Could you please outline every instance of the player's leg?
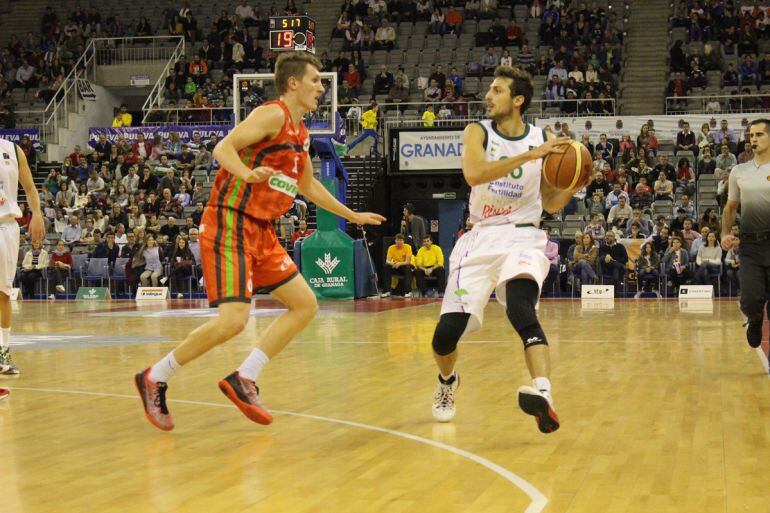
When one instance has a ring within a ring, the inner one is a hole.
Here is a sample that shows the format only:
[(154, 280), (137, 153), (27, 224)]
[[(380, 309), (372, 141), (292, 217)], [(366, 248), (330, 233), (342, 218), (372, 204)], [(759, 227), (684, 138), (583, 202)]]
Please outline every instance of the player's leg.
[(455, 394), (461, 379), (456, 371), (458, 356), (458, 343), (463, 336), (479, 329), (483, 321), (483, 312), (495, 284), (493, 277), (497, 274), (494, 255), (488, 258), (483, 255), (472, 255), (475, 252), (483, 251), (487, 245), (481, 239), (480, 234), (468, 234), (457, 243), (450, 258), (452, 264), (442, 305), (440, 318), (435, 330), (432, 343), (434, 357), (439, 371), (437, 388), (434, 394), (432, 411), (435, 419), (441, 422), (446, 422), (452, 419), (456, 413)]
[(6, 372), (9, 368), (4, 359), (5, 351), (9, 352), (10, 332), (12, 311), (11, 306), (11, 301), (9, 296), (3, 292), (0, 292), (0, 373)]
[(559, 428), (559, 421), (554, 409), (551, 394), (550, 371), (550, 357), (547, 339), (537, 317), (535, 307), (540, 293), (538, 282), (530, 277), (517, 277), (506, 282), (506, 313), (512, 325), (522, 340), (525, 350), (525, 360), (534, 386), (521, 386), (518, 391), (520, 407), (527, 413), (535, 416), (539, 429), (546, 434)]
[[(234, 232), (221, 229), (201, 233), (200, 243), (203, 272), (210, 304), (219, 308), (218, 315), (190, 333), (180, 345), (151, 367), (135, 375), (135, 383), (142, 399), (147, 419), (161, 430), (172, 430), (174, 425), (165, 403), (167, 382), (176, 370), (220, 344), (235, 336), (243, 330), (249, 318), (251, 298), (249, 268), (250, 260), (247, 251), (251, 233)], [(215, 212), (206, 212), (209, 227), (217, 227)], [(145, 280), (155, 275), (151, 270), (142, 274)], [(244, 248), (244, 251), (234, 251), (230, 248)]]
[(18, 223), (13, 222), (0, 224), (0, 373), (16, 375), (20, 373), (12, 358), (10, 346), (10, 340), (12, 313), (10, 296), (17, 267), (20, 239), (20, 233)]
[(551, 393), (550, 372), (550, 358), (547, 339), (537, 317), (536, 306), (542, 285), (550, 268), (550, 262), (545, 255), (546, 236), (543, 232), (534, 228), (524, 228), (509, 235), (515, 238), (500, 274), (497, 289), (498, 300), (506, 306), (506, 314), (514, 329), (521, 339), (524, 346), (526, 363), (532, 379), (532, 386), (523, 386), (518, 389), (518, 399), (520, 407), (527, 413), (535, 417), (540, 431), (546, 433), (554, 431), (559, 428), (559, 421), (554, 409)]
[(183, 366), (217, 346), (236, 336), (244, 329), (249, 318), (250, 302), (228, 302), (220, 304), (218, 316), (208, 321), (191, 332), (180, 345), (155, 364), (135, 375), (135, 383), (144, 405), (146, 416), (151, 423), (162, 430), (171, 430), (174, 426), (173, 420), (168, 410), (165, 397), (168, 381), (175, 372)]
[(272, 291), (272, 295), (287, 307), (287, 311), (274, 320), (262, 334), (257, 345), (237, 370), (219, 382), (220, 389), (250, 420), (262, 424), (272, 423), (272, 416), (259, 400), (259, 390), (256, 385), (256, 381), (264, 366), (281, 351), (300, 332), (307, 326), (314, 317), (318, 309), (317, 301), (314, 294), (301, 275), (295, 274), (288, 281)]
[[(740, 308), (746, 319), (746, 334), (749, 345), (753, 348), (759, 347), (761, 344), (764, 313), (770, 279), (770, 269), (762, 265), (762, 255), (752, 258), (741, 258), (741, 266), (739, 270), (739, 274), (741, 287)], [(746, 252), (745, 244), (740, 250)]]

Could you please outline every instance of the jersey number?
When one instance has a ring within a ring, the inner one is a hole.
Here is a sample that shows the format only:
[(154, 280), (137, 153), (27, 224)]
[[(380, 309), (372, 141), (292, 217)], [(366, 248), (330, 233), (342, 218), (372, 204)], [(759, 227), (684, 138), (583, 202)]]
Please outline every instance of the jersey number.
[[(513, 179), (518, 179), (522, 177), (523, 173), (523, 169), (522, 165), (508, 175)], [(508, 158), (507, 156), (503, 156), (498, 160), (504, 160)]]

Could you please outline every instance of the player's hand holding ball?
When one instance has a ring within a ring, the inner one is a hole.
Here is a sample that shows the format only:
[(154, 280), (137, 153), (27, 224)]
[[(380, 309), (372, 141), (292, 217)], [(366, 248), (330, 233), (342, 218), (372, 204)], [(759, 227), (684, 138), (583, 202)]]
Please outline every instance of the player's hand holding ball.
[(537, 158), (546, 158), (551, 154), (562, 154), (567, 148), (571, 141), (569, 137), (562, 136), (551, 139), (549, 139), (544, 143), (530, 152)]
[(270, 177), (281, 174), (281, 171), (265, 166), (261, 166), (254, 169), (252, 169), (251, 173), (244, 178), (245, 181), (249, 183), (259, 183), (268, 180)]
[(567, 191), (576, 191), (587, 185), (591, 179), (593, 168), (593, 161), (587, 148), (581, 143), (565, 137), (549, 140), (537, 149), (546, 148), (550, 143), (554, 144), (547, 149), (551, 149), (545, 158), (543, 164), (543, 178), (548, 185), (556, 189)]

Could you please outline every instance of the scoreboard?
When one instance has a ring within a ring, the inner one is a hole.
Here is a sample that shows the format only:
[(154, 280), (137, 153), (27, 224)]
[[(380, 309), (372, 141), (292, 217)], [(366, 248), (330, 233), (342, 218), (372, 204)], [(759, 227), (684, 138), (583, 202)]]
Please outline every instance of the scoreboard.
[(299, 16), (278, 16), (269, 18), (269, 31), (270, 49), (274, 51), (306, 51), (315, 54), (315, 21), (308, 16), (301, 15)]

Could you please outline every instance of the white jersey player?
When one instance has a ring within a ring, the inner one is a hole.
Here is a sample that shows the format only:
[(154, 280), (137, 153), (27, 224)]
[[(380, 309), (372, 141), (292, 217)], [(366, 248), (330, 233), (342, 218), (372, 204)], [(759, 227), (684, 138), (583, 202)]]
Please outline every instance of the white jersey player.
[(16, 218), (22, 215), (17, 201), (19, 181), (24, 189), (33, 215), (29, 225), (30, 234), (33, 240), (42, 240), (45, 234), (39, 196), (25, 155), (19, 147), (10, 141), (0, 139), (0, 373), (9, 374), (19, 374), (18, 369), (12, 361), (10, 350), (11, 305), (10, 300), (17, 265), (20, 240), (20, 230)]
[(462, 236), (452, 251), (445, 295), (433, 340), (434, 355), (440, 371), (438, 388), (434, 397), (433, 416), (444, 423), (455, 416), (454, 394), (460, 382), (455, 369), (458, 342), (463, 335), (481, 329), (485, 307), (493, 290), (524, 344), (526, 360), (534, 385), (519, 388), (519, 404), (525, 412), (535, 416), (540, 430), (545, 433), (557, 430), (560, 425), (551, 399), (550, 365), (547, 341), (536, 315), (535, 307), (542, 284), (549, 270), (549, 260), (545, 257), (546, 235), (539, 227), (542, 210), (557, 212), (571, 199), (573, 192), (552, 189), (541, 180), (542, 159), (550, 153), (562, 153), (569, 142), (567, 137), (550, 138), (543, 131), (525, 123), (521, 116), (531, 101), (533, 90), (531, 75), (519, 69), (501, 66), (496, 69), (494, 79), (486, 96), (488, 119), (468, 126), (464, 131), (462, 164), (463, 174), (472, 188), (469, 207), (473, 229)]

